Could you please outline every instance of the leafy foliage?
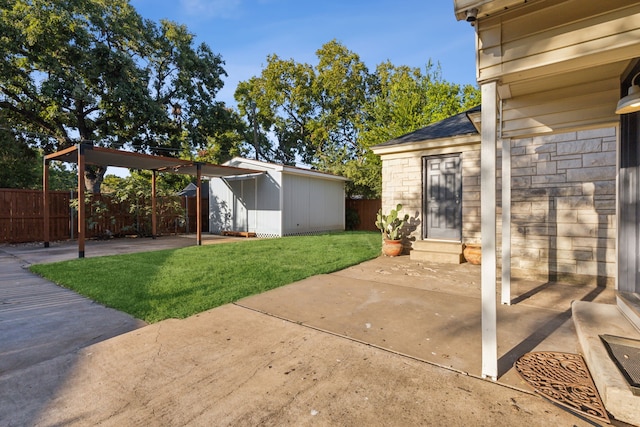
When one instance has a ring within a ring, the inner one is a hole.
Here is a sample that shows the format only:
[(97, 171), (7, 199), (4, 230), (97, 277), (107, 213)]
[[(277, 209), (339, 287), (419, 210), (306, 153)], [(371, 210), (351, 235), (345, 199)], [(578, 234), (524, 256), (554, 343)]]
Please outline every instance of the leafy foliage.
[(269, 55), (261, 74), (239, 84), (235, 94), (241, 116), (247, 117), (248, 125), (260, 136), (253, 139), (256, 158), (287, 164), (294, 164), (301, 161), (317, 169), (349, 177), (348, 194), (369, 197), (381, 197), (381, 163), (379, 157), (373, 154), (369, 148), (458, 113), (479, 104), (479, 91), (473, 87), (450, 83), (443, 79), (439, 68), (428, 62), (424, 70), (402, 66), (397, 67), (388, 62), (378, 65), (374, 72), (370, 72), (357, 54), (334, 40), (322, 46), (316, 53), (318, 64), (314, 66), (281, 59), (276, 55)]
[[(42, 189), (42, 176), (43, 158), (42, 151), (31, 147), (24, 138), (17, 136), (6, 130), (0, 129), (0, 188), (38, 189)], [(68, 169), (58, 162), (53, 162), (49, 168), (49, 190), (72, 190), (77, 188), (77, 173), (75, 169)]]
[[(166, 155), (177, 155), (186, 148), (205, 147), (209, 138), (228, 125), (223, 105), (213, 99), (222, 86), (223, 60), (204, 44), (194, 47), (194, 36), (183, 26), (167, 20), (156, 23), (143, 19), (126, 0), (5, 0), (0, 11), (0, 48), (4, 56), (0, 64), (0, 107), (12, 129), (41, 135), (41, 146), (46, 153), (67, 147), (77, 140), (90, 141), (97, 145), (137, 150)], [(89, 168), (85, 178), (93, 191), (97, 193), (106, 169), (94, 166)]]
[[(152, 172), (146, 171), (133, 171), (129, 177), (117, 179), (110, 177), (108, 181), (111, 191), (111, 197), (122, 206), (127, 206), (135, 221), (128, 226), (130, 232), (142, 236), (151, 235), (151, 178)], [(164, 211), (177, 212), (183, 219), (185, 213), (178, 198), (165, 196), (175, 196), (176, 193), (187, 185), (188, 181), (187, 177), (170, 174), (162, 174), (157, 177), (156, 184), (156, 194), (158, 198), (163, 198)]]

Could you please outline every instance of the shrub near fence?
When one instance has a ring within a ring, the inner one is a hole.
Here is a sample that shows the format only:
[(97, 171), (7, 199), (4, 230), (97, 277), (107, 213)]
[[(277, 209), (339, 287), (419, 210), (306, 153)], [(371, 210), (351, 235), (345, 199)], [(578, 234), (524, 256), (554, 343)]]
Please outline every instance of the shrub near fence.
[[(18, 243), (44, 241), (43, 197), (41, 190), (0, 189), (0, 243)], [(91, 195), (92, 201), (86, 204), (87, 223), (86, 234), (88, 238), (104, 236), (107, 234), (118, 235), (134, 234), (138, 231), (150, 233), (150, 218), (149, 209), (137, 216), (131, 213), (128, 204), (115, 202), (107, 195)], [(77, 217), (69, 202), (77, 196), (70, 192), (50, 191), (50, 241), (63, 240), (77, 237)], [(171, 199), (179, 202), (183, 209), (188, 203), (190, 232), (196, 232), (196, 198), (191, 196), (187, 202), (184, 197), (157, 198), (157, 230), (159, 234), (186, 233), (186, 222), (182, 213), (172, 208)], [(202, 199), (202, 232), (208, 232), (208, 199)], [(150, 200), (145, 200), (140, 204), (147, 207), (151, 205)], [(105, 213), (97, 213), (96, 208), (106, 209)]]

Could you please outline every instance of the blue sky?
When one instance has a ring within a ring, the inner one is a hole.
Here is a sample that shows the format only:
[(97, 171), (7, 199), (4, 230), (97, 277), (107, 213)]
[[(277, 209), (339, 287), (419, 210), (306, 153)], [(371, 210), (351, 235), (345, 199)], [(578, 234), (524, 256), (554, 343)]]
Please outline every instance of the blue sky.
[(474, 30), (467, 22), (458, 22), (453, 15), (453, 0), (323, 0), (319, 1), (291, 0), (130, 0), (132, 4), (143, 17), (157, 21), (164, 18), (186, 25), (191, 33), (196, 34), (197, 44), (204, 42), (226, 62), (224, 67), (228, 74), (223, 88), (216, 98), (234, 106), (233, 96), (237, 83), (260, 74), (269, 54), (313, 65), (317, 63), (315, 52), (325, 43), (335, 39), (360, 56), (370, 70), (388, 59), (393, 64), (424, 68), (427, 61), (439, 62), (445, 79), (453, 83), (475, 84)]

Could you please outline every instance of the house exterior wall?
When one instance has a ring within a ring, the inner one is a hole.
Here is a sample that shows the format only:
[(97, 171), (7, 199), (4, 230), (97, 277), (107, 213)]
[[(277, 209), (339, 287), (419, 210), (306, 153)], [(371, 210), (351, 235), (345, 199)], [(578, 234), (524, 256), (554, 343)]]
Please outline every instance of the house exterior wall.
[(640, 4), (626, 0), (609, 0), (605, 2), (577, 0), (542, 0), (479, 20), (478, 25), (478, 78), (480, 82), (503, 77), (505, 83), (539, 77), (543, 74), (558, 74), (629, 59), (633, 46), (638, 46), (640, 42)]
[[(402, 213), (409, 214), (410, 218), (408, 230), (410, 232), (409, 241), (422, 240), (423, 230), (423, 183), (422, 160), (425, 156), (430, 156), (459, 153), (461, 157), (462, 173), (462, 241), (468, 243), (480, 241), (480, 149), (479, 136), (472, 140), (465, 138), (465, 144), (456, 144), (449, 140), (452, 146), (442, 145), (432, 148), (421, 148), (417, 143), (410, 151), (398, 151), (393, 153), (381, 154), (382, 166), (382, 212), (388, 212), (399, 203), (403, 205)], [(433, 145), (430, 140), (422, 146)]]
[(515, 277), (530, 276), (555, 280), (583, 283), (595, 280), (601, 285), (613, 285), (616, 272), (616, 128), (605, 128), (511, 140), (512, 160), (512, 222), (511, 226), (512, 258), (512, 272)]
[(521, 137), (552, 132), (565, 132), (582, 129), (613, 126), (619, 122), (613, 110), (620, 96), (620, 77), (629, 63), (640, 50), (640, 3), (621, 0), (613, 0), (605, 2), (586, 2), (579, 0), (557, 1), (544, 0), (525, 4), (480, 20), (477, 24), (478, 49), (477, 68), (479, 83), (497, 81), (502, 107), (501, 131), (503, 137)]
[[(512, 204), (511, 211), (512, 277), (607, 285), (613, 285), (616, 272), (616, 128), (610, 127), (511, 140), (511, 166)], [(412, 217), (410, 240), (422, 240), (422, 157), (459, 151), (462, 162), (462, 205), (463, 217), (462, 242), (467, 243), (480, 243), (480, 147), (477, 143), (469, 146), (435, 150), (416, 150), (382, 155), (382, 211), (393, 209), (397, 203), (403, 204), (403, 211)], [(498, 155), (498, 177), (501, 169), (500, 149)], [(500, 210), (498, 206), (498, 230), (500, 230)], [(498, 201), (501, 186), (498, 179)], [(501, 237), (498, 231), (498, 250)]]

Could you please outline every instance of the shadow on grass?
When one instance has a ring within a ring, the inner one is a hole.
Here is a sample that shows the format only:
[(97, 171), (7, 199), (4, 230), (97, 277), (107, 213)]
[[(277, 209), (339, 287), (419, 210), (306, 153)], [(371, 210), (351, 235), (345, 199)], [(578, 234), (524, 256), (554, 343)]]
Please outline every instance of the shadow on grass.
[(304, 236), (237, 242), (219, 245), (204, 246), (75, 260), (52, 264), (33, 266), (32, 271), (107, 306), (123, 311), (151, 323), (170, 318), (184, 318), (197, 313), (318, 274), (330, 273), (373, 258), (379, 254), (379, 233), (352, 232), (310, 236)]

